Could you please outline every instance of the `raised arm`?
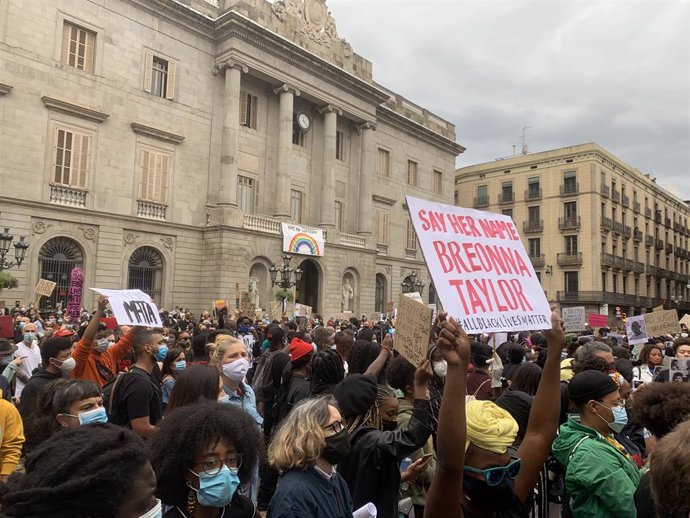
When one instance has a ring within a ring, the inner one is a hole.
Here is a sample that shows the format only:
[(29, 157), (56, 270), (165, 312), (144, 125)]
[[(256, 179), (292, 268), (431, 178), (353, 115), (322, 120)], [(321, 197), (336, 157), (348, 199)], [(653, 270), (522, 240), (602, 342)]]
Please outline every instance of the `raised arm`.
[(86, 361), (90, 351), (93, 346), (93, 341), (99, 326), (100, 320), (104, 313), (108, 303), (108, 299), (104, 296), (100, 296), (98, 300), (98, 307), (92, 318), (86, 328), (77, 346), (72, 355), (76, 361)]
[(377, 377), (385, 366), (386, 362), (392, 353), (391, 348), (392, 342), (392, 338), (390, 334), (387, 334), (382, 343), (378, 357), (373, 361), (367, 369), (364, 374), (372, 376)]
[(467, 372), (470, 356), (470, 348), (468, 336), (453, 320), (447, 321), (441, 320), (441, 329), (436, 344), (447, 363), (448, 367), (438, 421), (437, 442), (437, 469), (426, 500), (425, 518), (458, 518), (463, 516), (461, 505), (463, 493), (462, 484), (465, 456), (466, 429), (465, 401)]
[(517, 456), (522, 459), (522, 468), (515, 482), (515, 492), (519, 499), (524, 502), (532, 492), (537, 481), (539, 473), (547, 458), (552, 444), (557, 434), (560, 411), (560, 356), (565, 343), (563, 320), (554, 312), (552, 316), (552, 327), (546, 334), (548, 349), (547, 357), (537, 391), (532, 406), (525, 436), (517, 452)]

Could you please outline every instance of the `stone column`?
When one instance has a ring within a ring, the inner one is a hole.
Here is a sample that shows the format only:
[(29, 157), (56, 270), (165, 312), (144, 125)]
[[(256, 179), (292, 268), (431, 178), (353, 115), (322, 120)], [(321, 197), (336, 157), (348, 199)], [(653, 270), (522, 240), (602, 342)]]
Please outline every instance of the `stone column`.
[(300, 95), (299, 90), (292, 88), (286, 84), (284, 84), (273, 91), (279, 95), (279, 126), (276, 189), (276, 200), (274, 216), (278, 218), (288, 218), (290, 215), (290, 166), (289, 159), (292, 142), (294, 97)]
[(361, 134), (361, 158), (359, 176), (359, 205), (358, 234), (372, 235), (373, 179), (373, 175), (375, 166), (374, 143), (374, 138), (375, 124), (367, 122), (359, 126), (358, 129)]
[(339, 111), (331, 105), (327, 105), (320, 110), (324, 117), (323, 163), (322, 184), (321, 189), (320, 226), (325, 227), (335, 227), (335, 173), (337, 118)]
[(248, 67), (231, 60), (214, 65), (212, 72), (215, 76), (225, 72), (224, 81), (223, 128), (222, 127), (220, 162), (220, 182), (218, 198), (218, 206), (237, 207), (237, 184), (239, 133), (239, 125), (241, 76), (241, 72), (248, 73)]

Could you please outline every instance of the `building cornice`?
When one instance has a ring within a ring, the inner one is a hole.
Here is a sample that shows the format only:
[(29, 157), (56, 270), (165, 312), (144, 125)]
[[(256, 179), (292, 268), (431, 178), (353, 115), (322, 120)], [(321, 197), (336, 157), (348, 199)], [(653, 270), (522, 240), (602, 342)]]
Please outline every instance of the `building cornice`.
[(401, 115), (391, 109), (384, 106), (377, 106), (377, 119), (388, 123), (417, 138), (425, 141), (439, 148), (456, 156), (464, 152), (466, 148), (454, 141), (449, 139), (444, 136), (429, 129), (412, 120)]
[(160, 129), (134, 122), (129, 125), (135, 133), (141, 135), (176, 144), (182, 143), (185, 139), (185, 137), (180, 135), (174, 134)]
[(10, 93), (12, 91), (13, 87), (9, 85), (2, 83), (0, 83), (0, 96), (3, 96)]
[(108, 114), (88, 108), (47, 96), (43, 96), (41, 99), (45, 106), (49, 109), (84, 119), (99, 123), (103, 122), (110, 116)]
[(391, 206), (395, 205), (396, 201), (395, 199), (388, 198), (377, 194), (373, 194), (372, 197), (373, 201), (376, 202)]

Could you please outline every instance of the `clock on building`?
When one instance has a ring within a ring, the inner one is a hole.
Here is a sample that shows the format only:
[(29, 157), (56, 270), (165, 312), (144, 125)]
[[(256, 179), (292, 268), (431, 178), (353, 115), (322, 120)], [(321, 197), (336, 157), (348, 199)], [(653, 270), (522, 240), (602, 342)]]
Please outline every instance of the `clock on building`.
[(308, 114), (304, 112), (300, 112), (297, 116), (297, 123), (299, 127), (303, 132), (307, 132), (311, 127), (311, 118)]

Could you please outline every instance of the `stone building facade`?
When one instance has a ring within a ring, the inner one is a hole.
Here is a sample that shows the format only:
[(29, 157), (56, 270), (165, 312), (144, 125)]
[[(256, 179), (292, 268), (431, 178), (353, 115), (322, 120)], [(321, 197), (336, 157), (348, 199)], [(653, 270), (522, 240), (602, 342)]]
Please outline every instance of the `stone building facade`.
[[(405, 194), (451, 203), (455, 157), (465, 149), (455, 142), (455, 126), (374, 82), (371, 63), (355, 53), (339, 33), (324, 0), (76, 0), (58, 0), (51, 3), (0, 1), (0, 226), (30, 241), (26, 262), (13, 272), (21, 287), (2, 293), (1, 299), (31, 301), (35, 284), (42, 277), (59, 282), (55, 294), (42, 305), (64, 302), (70, 267), (82, 265), (86, 287), (145, 289), (164, 309), (176, 305), (206, 310), (214, 299), (234, 300), (252, 275), (258, 279), (260, 305), (267, 309), (273, 297), (268, 268), (282, 263), (281, 221), (325, 229), (327, 240), (324, 257), (293, 256), (292, 264), (305, 270), (295, 296), (326, 316), (342, 312), (342, 286), (347, 279), (354, 288), (351, 310), (358, 314), (385, 310), (386, 303), (396, 299), (404, 279), (414, 274), (428, 287), (425, 296), (435, 296), (404, 206)], [(87, 291), (85, 305), (94, 304), (94, 295)]]
[(656, 183), (655, 179), (628, 165), (597, 144), (590, 143), (518, 156), (457, 169), (455, 181), (455, 205), (506, 214), (513, 218), (549, 300), (563, 306), (585, 306), (588, 312), (607, 311), (614, 320), (617, 314), (636, 315), (661, 304), (685, 312), (690, 311), (690, 206)]

